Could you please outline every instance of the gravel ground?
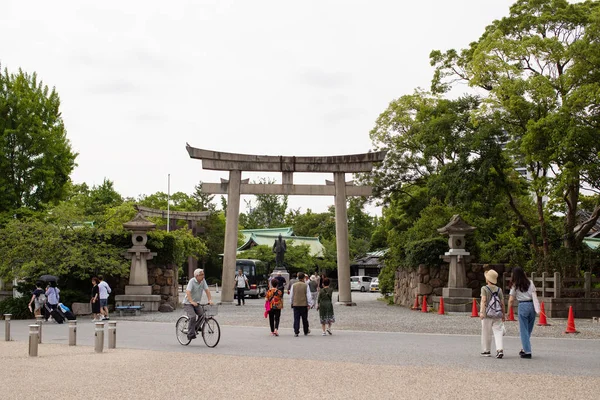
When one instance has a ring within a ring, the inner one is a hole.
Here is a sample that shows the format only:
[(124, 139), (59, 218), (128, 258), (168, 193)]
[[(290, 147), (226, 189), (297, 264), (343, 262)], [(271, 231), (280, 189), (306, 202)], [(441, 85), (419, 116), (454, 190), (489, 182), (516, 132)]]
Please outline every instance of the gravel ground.
[[(410, 398), (460, 399), (487, 398), (492, 393), (526, 393), (527, 399), (586, 399), (597, 398), (597, 389), (600, 385), (600, 378), (547, 375), (539, 373), (504, 373), (500, 376), (482, 376), (481, 371), (458, 368), (398, 366), (380, 365), (375, 368), (365, 368), (363, 364), (308, 360), (246, 357), (117, 349), (95, 354), (92, 347), (43, 344), (43, 354), (36, 358), (28, 357), (22, 342), (0, 342), (0, 375), (2, 379), (0, 398), (10, 400), (30, 399), (37, 394), (58, 399), (103, 399), (117, 397), (127, 399), (169, 398), (192, 399), (202, 397), (225, 399), (268, 396), (269, 389), (275, 385), (276, 397), (295, 399), (359, 399), (370, 398), (387, 399)], [(44, 369), (51, 373), (36, 373)], [(35, 387), (31, 378), (35, 374)], [(265, 366), (276, 366), (275, 370)]]
[[(423, 313), (398, 306), (391, 306), (381, 300), (379, 293), (363, 293), (353, 292), (352, 297), (357, 307), (334, 306), (336, 320), (335, 329), (348, 330), (444, 334), (456, 334), (481, 335), (481, 325), (479, 318), (471, 318), (469, 313), (452, 313), (442, 316), (435, 313)], [(220, 305), (217, 318), (220, 324), (225, 325), (252, 326), (268, 326), (268, 322), (264, 317), (264, 299), (246, 299), (246, 305), (240, 307), (229, 305)], [(600, 339), (600, 324), (593, 323), (591, 319), (576, 319), (575, 324), (579, 334), (564, 334), (567, 324), (566, 319), (548, 319), (549, 326), (543, 327), (535, 326), (532, 337), (576, 338), (581, 339)], [(114, 317), (115, 319), (156, 321), (161, 322), (175, 322), (182, 313), (181, 308), (172, 313), (159, 313), (143, 314), (139, 316)], [(284, 327), (291, 327), (293, 323), (293, 315), (286, 295), (284, 299), (285, 310), (283, 310), (280, 325)], [(518, 322), (506, 322), (508, 336), (518, 336)], [(318, 310), (309, 311), (309, 321), (312, 327), (316, 327), (319, 323), (318, 318)], [(220, 294), (212, 292), (214, 302), (220, 301)]]

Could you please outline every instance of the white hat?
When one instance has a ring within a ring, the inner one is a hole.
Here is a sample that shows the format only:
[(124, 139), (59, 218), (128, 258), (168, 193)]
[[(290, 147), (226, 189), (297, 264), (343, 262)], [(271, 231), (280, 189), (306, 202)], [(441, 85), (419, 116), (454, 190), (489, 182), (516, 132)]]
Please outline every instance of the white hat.
[(495, 270), (491, 269), (484, 273), (486, 280), (493, 284), (496, 284), (497, 282), (498, 274)]

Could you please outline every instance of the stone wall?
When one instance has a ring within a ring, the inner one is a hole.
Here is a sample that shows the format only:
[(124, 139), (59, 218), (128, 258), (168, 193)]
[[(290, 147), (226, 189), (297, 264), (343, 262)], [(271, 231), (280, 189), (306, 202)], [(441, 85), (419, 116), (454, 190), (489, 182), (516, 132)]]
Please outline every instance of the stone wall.
[[(416, 295), (421, 296), (442, 296), (442, 288), (446, 287), (448, 281), (449, 265), (446, 262), (439, 267), (429, 267), (422, 264), (416, 269), (397, 269), (396, 274), (394, 296), (394, 303), (397, 304), (411, 307), (414, 303)], [(465, 266), (467, 278), (467, 287), (472, 288), (472, 297), (479, 298), (481, 288), (485, 283), (484, 272), (489, 268), (496, 270), (501, 278), (506, 269), (503, 264), (480, 264), (472, 263)]]
[(177, 266), (173, 265), (160, 266), (156, 266), (149, 263), (148, 268), (148, 282), (152, 287), (152, 295), (161, 295), (161, 306), (166, 303), (170, 305), (175, 309), (177, 306), (179, 301), (178, 292), (178, 271)]

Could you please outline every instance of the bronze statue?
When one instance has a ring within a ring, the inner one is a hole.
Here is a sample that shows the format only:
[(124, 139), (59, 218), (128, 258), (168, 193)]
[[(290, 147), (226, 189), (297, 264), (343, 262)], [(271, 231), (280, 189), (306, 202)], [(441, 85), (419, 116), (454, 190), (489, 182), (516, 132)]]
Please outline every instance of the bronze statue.
[(272, 250), (276, 255), (275, 259), (276, 261), (276, 268), (285, 268), (284, 265), (284, 255), (287, 249), (286, 245), (286, 241), (282, 239), (282, 235), (280, 233), (278, 237), (275, 241), (273, 245)]

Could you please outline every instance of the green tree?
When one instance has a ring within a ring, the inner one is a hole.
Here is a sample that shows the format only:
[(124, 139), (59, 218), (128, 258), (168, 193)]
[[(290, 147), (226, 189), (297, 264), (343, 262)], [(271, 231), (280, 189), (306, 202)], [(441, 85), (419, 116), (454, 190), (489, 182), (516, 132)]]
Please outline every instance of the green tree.
[[(564, 223), (563, 246), (570, 249), (576, 249), (590, 226), (596, 223), (599, 212), (595, 213), (595, 218), (585, 221), (579, 232), (575, 232), (580, 192), (585, 182), (596, 189), (594, 179), (588, 179), (597, 175), (599, 131), (586, 125), (592, 113), (589, 91), (581, 89), (589, 76), (597, 76), (597, 65), (582, 62), (578, 57), (588, 54), (594, 41), (592, 32), (587, 36), (588, 26), (592, 30), (598, 14), (598, 1), (588, 1), (571, 4), (564, 0), (520, 0), (513, 5), (508, 16), (489, 25), (479, 40), (460, 52), (450, 50), (445, 52), (435, 51), (431, 53), (431, 62), (436, 68), (432, 86), (434, 90), (441, 92), (450, 88), (454, 82), (461, 80), (488, 91), (481, 114), (494, 119), (505, 129), (509, 137), (507, 149), (518, 163), (526, 167), (535, 196), (539, 228), (545, 257), (549, 256), (550, 244), (546, 210), (544, 204), (545, 195), (563, 200)], [(569, 273), (577, 273), (573, 267)]]
[(194, 192), (191, 196), (194, 202), (194, 211), (209, 211), (213, 212), (216, 211), (216, 206), (213, 201), (215, 196), (202, 192), (202, 182), (199, 182), (199, 184), (195, 186)]
[[(240, 214), (240, 225), (247, 229), (274, 228), (285, 226), (286, 220), (286, 212), (288, 205), (288, 195), (279, 195), (262, 194), (255, 195), (256, 205), (251, 201), (245, 201), (249, 212)], [(266, 185), (275, 183), (274, 181), (261, 178), (257, 183)]]
[(60, 104), (59, 96), (54, 89), (50, 90), (38, 79), (36, 74), (28, 74), (20, 70), (17, 74), (10, 74), (6, 68), (0, 76), (0, 190), (3, 194), (0, 198), (0, 213), (15, 213), (17, 209), (26, 208), (40, 211), (45, 203), (55, 203), (65, 196), (65, 189), (74, 166), (77, 154), (72, 151), (59, 108)]

